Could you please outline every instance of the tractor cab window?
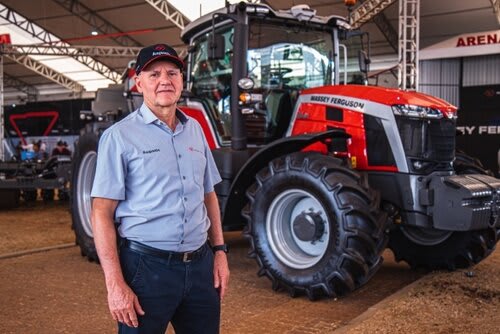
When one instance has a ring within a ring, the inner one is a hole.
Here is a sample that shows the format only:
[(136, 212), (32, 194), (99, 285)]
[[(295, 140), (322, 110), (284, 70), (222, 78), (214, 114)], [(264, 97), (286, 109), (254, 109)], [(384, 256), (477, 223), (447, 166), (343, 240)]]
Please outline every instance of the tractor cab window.
[(231, 124), (230, 113), (230, 93), (232, 66), (231, 61), (233, 45), (233, 28), (227, 26), (215, 30), (215, 34), (223, 36), (225, 43), (225, 55), (223, 59), (209, 59), (209, 46), (211, 42), (212, 34), (208, 33), (196, 39), (194, 43), (190, 71), (191, 92), (205, 103), (207, 108), (212, 114), (219, 137), (223, 143), (230, 139)]
[(225, 31), (216, 31), (216, 35), (223, 35), (225, 42), (225, 57), (222, 59), (209, 59), (208, 55), (212, 34), (207, 34), (196, 41), (191, 70), (192, 84), (191, 91), (197, 96), (206, 97), (213, 101), (217, 104), (222, 99), (226, 97), (229, 93), (232, 68), (231, 69), (232, 41), (233, 32), (231, 28), (226, 28)]
[(247, 55), (248, 75), (255, 81), (255, 88), (260, 88), (264, 90), (283, 89), (297, 91), (303, 89), (331, 84), (333, 67), (332, 52), (332, 40), (330, 32), (311, 30), (304, 30), (304, 27), (287, 26), (260, 22), (255, 22), (250, 28), (249, 50)]
[(284, 136), (290, 124), (293, 110), (299, 92), (304, 89), (332, 84), (334, 73), (333, 48), (331, 31), (318, 30), (302, 25), (288, 25), (284, 22), (260, 21), (255, 20), (250, 26), (249, 47), (247, 55), (248, 77), (254, 81), (253, 93), (262, 95), (262, 102), (254, 105), (254, 112), (246, 117), (248, 140), (257, 144), (270, 142)]
[(340, 39), (340, 60), (341, 58), (339, 69), (340, 74), (339, 83), (342, 84), (366, 84), (366, 74), (363, 68), (368, 66), (369, 59), (368, 58), (368, 43), (367, 34), (356, 31), (340, 31), (339, 35)]

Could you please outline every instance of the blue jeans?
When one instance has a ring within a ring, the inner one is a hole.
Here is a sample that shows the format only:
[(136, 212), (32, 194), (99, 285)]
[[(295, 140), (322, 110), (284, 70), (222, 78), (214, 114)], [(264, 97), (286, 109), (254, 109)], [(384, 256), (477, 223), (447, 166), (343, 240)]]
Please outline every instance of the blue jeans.
[(120, 260), (125, 280), (136, 294), (140, 304), (145, 312), (145, 316), (138, 316), (139, 326), (135, 328), (119, 323), (118, 328), (118, 334), (156, 334), (164, 334), (169, 322), (171, 322), (177, 334), (214, 334), (219, 333), (220, 317), (220, 298), (218, 292), (214, 287), (213, 276), (213, 255), (207, 243), (203, 248), (201, 256), (190, 262), (184, 262), (178, 259), (167, 259), (144, 254), (122, 247), (120, 253)]

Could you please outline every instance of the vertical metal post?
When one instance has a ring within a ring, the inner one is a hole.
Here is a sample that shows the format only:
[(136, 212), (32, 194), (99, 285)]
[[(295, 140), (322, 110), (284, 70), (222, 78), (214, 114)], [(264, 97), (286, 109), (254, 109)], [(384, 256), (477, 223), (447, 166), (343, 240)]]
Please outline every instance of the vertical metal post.
[(399, 32), (398, 55), (399, 60), (398, 73), (398, 85), (400, 89), (407, 90), (418, 90), (418, 84), (419, 50), (419, 24), (420, 0), (399, 0)]
[(3, 65), (3, 58), (4, 58), (2, 54), (0, 54), (0, 161), (4, 161), (5, 160), (4, 151), (4, 131), (5, 127), (4, 120), (4, 86)]
[(247, 135), (245, 126), (243, 116), (239, 107), (239, 90), (238, 81), (242, 78), (246, 77), (247, 73), (247, 65), (246, 60), (248, 49), (248, 18), (246, 12), (246, 5), (243, 3), (239, 3), (236, 8), (236, 18), (237, 20), (234, 26), (234, 36), (232, 64), (233, 68), (231, 84), (231, 95), (230, 100), (232, 127), (231, 145), (234, 150), (245, 150), (247, 147)]

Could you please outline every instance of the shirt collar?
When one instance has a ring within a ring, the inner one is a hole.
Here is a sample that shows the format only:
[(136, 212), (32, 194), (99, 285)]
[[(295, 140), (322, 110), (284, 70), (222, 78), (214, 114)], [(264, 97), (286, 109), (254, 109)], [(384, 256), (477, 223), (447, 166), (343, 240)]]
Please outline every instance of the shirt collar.
[[(144, 123), (149, 124), (159, 120), (155, 114), (148, 108), (144, 102), (139, 109), (139, 114), (143, 117)], [(189, 120), (186, 116), (182, 111), (177, 108), (176, 111), (176, 116), (179, 121), (183, 124), (184, 124)]]

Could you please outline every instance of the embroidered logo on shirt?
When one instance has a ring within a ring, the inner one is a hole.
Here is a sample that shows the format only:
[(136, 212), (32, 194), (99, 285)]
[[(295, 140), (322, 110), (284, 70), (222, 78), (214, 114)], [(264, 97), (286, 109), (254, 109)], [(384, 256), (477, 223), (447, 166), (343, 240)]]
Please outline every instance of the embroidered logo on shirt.
[(201, 154), (205, 154), (203, 152), (195, 148), (191, 147), (187, 148), (190, 150), (188, 151), (197, 152)]
[(143, 154), (149, 154), (157, 152), (160, 152), (160, 149), (153, 149), (151, 150), (146, 150), (148, 151), (143, 150)]

